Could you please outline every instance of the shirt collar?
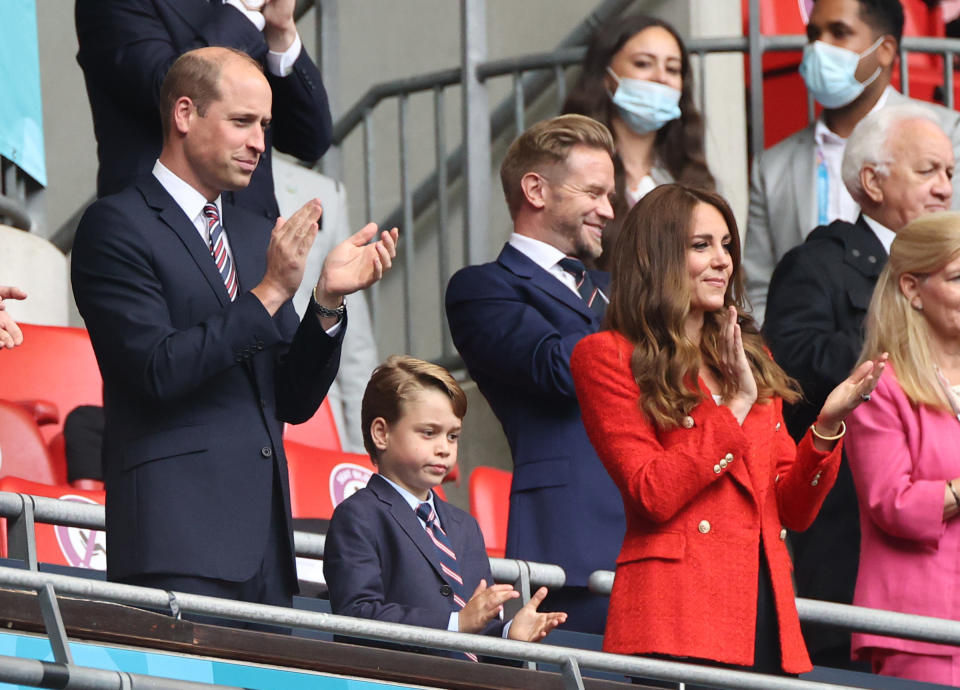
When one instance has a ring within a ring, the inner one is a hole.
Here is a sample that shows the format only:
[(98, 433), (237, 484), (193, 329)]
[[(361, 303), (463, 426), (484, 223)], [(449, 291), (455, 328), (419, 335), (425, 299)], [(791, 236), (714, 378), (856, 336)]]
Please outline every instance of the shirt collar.
[(887, 254), (889, 255), (892, 242), (896, 236), (896, 233), (881, 224), (872, 218), (864, 214), (863, 219), (874, 233), (883, 246)]
[(508, 243), (542, 268), (549, 271), (562, 259), (566, 256), (563, 252), (548, 243), (515, 232), (510, 235)]
[[(153, 169), (153, 175), (170, 195), (191, 221), (199, 217), (204, 206), (208, 201), (203, 195), (188, 183), (174, 173), (157, 159)], [(217, 206), (218, 213), (222, 219), (222, 208), (221, 195), (212, 202)]]
[(417, 507), (424, 502), (429, 503), (436, 513), (433, 490), (429, 492), (426, 501), (420, 499), (407, 490), (380, 473), (380, 477), (383, 479), (399, 493), (410, 506), (412, 510), (416, 511)]
[[(826, 126), (822, 111), (815, 124), (815, 141), (817, 145), (822, 147), (837, 146), (844, 146), (846, 139), (836, 134)], [(888, 85), (882, 93), (876, 103), (868, 114), (875, 112), (885, 106), (889, 98), (890, 94), (894, 91), (893, 87)]]

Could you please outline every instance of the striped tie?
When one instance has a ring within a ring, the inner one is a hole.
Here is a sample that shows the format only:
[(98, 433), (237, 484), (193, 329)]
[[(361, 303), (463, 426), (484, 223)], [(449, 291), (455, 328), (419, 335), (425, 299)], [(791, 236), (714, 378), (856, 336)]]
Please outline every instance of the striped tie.
[(574, 257), (565, 257), (558, 262), (562, 269), (571, 274), (575, 280), (577, 290), (586, 303), (599, 317), (603, 317), (607, 303), (607, 299), (593, 282), (584, 264), (578, 259)]
[(203, 214), (206, 219), (207, 227), (209, 233), (210, 251), (216, 263), (217, 268), (220, 273), (231, 301), (236, 299), (238, 288), (236, 272), (226, 248), (224, 233), (220, 220), (218, 210), (214, 203), (206, 203), (203, 208)]
[[(416, 514), (425, 524), (425, 531), (436, 548), (444, 578), (453, 590), (452, 598), (458, 611), (464, 607), (470, 594), (465, 590), (463, 580), (460, 574), (456, 555), (445, 532), (439, 524), (436, 514), (430, 503), (424, 502), (419, 504), (416, 510)], [(478, 661), (477, 655), (469, 652), (460, 652), (468, 659), (472, 661)]]

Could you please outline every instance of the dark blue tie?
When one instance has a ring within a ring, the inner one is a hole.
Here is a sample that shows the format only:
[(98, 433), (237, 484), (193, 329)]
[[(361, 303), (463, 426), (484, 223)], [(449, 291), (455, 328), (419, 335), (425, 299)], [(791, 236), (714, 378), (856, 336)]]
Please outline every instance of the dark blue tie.
[(574, 257), (565, 257), (558, 262), (561, 268), (572, 275), (575, 279), (577, 290), (589, 308), (602, 318), (606, 307), (606, 300), (600, 291), (593, 282), (584, 264), (578, 259)]

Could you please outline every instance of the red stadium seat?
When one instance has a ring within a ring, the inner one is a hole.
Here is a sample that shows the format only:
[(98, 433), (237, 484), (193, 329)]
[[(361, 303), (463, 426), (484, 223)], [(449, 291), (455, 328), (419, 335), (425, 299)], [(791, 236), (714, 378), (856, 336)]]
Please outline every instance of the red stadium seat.
[(341, 451), (342, 447), (337, 429), (334, 415), (328, 399), (325, 398), (317, 412), (311, 419), (301, 424), (296, 425), (286, 424), (284, 434), (284, 439), (320, 449), (336, 451)]
[(487, 553), (491, 557), (503, 557), (505, 552), (509, 506), (509, 501), (512, 476), (511, 472), (487, 466), (479, 466), (471, 473), (469, 483), (469, 494), (470, 512), (478, 522), (485, 541)]
[(66, 462), (55, 462), (50, 453), (33, 416), (17, 403), (0, 400), (0, 477), (12, 476), (46, 484), (66, 484)]
[[(106, 544), (105, 533), (101, 531), (38, 523), (35, 528), (38, 561), (48, 563), (101, 570), (106, 570)], [(0, 490), (92, 504), (105, 505), (105, 495), (103, 491), (86, 491), (67, 486), (52, 486), (12, 477), (2, 477), (0, 481)], [(0, 519), (0, 556), (7, 557), (7, 537), (5, 520)]]

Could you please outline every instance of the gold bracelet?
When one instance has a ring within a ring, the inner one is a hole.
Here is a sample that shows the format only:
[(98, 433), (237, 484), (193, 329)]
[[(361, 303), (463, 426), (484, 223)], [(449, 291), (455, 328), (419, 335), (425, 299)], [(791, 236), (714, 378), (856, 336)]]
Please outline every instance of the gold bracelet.
[(952, 484), (952, 480), (948, 480), (946, 484), (954, 498), (956, 507), (960, 509), (960, 496)]
[(825, 441), (835, 441), (841, 439), (845, 435), (846, 429), (845, 422), (841, 421), (840, 429), (839, 433), (833, 436), (824, 436), (817, 431), (815, 424), (811, 424), (810, 428), (814, 436)]

